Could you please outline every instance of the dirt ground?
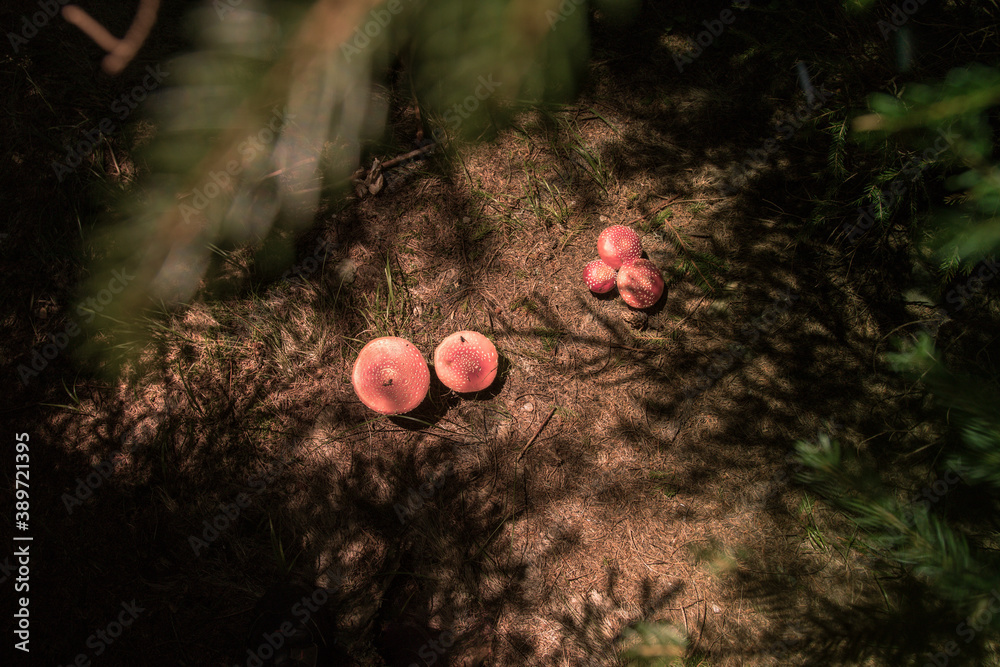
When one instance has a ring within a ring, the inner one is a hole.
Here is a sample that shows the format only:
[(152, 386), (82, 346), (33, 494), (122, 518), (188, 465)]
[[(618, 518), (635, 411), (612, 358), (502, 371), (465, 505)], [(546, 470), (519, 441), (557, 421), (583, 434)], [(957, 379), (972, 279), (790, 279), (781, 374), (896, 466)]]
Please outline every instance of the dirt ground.
[[(65, 202), (87, 191), (60, 195), (51, 228), (27, 227), (35, 214), (12, 218), (5, 260), (12, 268), (2, 361), (10, 374), (5, 439), (22, 430), (31, 434), (34, 541), (32, 602), (39, 664), (67, 664), (84, 652), (97, 664), (243, 665), (258, 599), (277, 582), (292, 581), (324, 598), (311, 619), (351, 657), (330, 664), (445, 665), (616, 665), (625, 629), (639, 622), (670, 622), (688, 638), (687, 665), (849, 664), (852, 610), (883, 599), (865, 561), (845, 545), (850, 526), (794, 483), (793, 445), (824, 432), (846, 441), (865, 442), (895, 427), (899, 438), (917, 437), (907, 386), (880, 361), (891, 331), (913, 311), (873, 309), (870, 286), (825, 237), (804, 225), (824, 155), (815, 147), (835, 105), (808, 104), (792, 66), (778, 74), (753, 59), (735, 66), (724, 43), (679, 73), (669, 48), (653, 48), (665, 16), (654, 6), (633, 33), (599, 32), (582, 94), (571, 105), (523, 113), (493, 141), (448, 147), (409, 167), (404, 181), (376, 195), (324, 206), (310, 231), (294, 238), (296, 275), (280, 280), (257, 274), (251, 249), (227, 251), (218, 271), (233, 291), (207, 289), (153, 330), (149, 344), (114, 382), (80, 370), (66, 353), (23, 387), (14, 371), (50, 333), (63, 330), (85, 250), (61, 259), (53, 250), (77, 232)], [(496, 385), (478, 395), (459, 397), (435, 382), (425, 403), (412, 415), (380, 418), (360, 403), (349, 384), (353, 360), (364, 343), (382, 334), (407, 337), (429, 358), (445, 335), (470, 328), (493, 339), (503, 361)], [(616, 297), (590, 294), (580, 278), (602, 228), (624, 223), (640, 233), (645, 253), (665, 273), (666, 296), (641, 314)], [(392, 92), (389, 144), (411, 149), (418, 123), (405, 96)], [(132, 600), (143, 609), (119, 639), (97, 648), (87, 640)], [(23, 172), (52, 182), (47, 151), (13, 148)], [(739, 166), (797, 111), (800, 125), (748, 170)], [(48, 196), (40, 189), (9, 195), (8, 203), (34, 211)], [(78, 502), (66, 501), (101, 462), (109, 472)], [(838, 80), (813, 73), (833, 99), (850, 94)]]

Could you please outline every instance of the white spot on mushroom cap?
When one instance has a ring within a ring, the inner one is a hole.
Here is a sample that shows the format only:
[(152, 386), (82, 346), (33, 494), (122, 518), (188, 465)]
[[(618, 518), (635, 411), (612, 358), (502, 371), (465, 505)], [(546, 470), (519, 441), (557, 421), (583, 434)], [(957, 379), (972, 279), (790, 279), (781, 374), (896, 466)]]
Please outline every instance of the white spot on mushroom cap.
[(443, 384), (457, 392), (463, 393), (480, 391), (489, 387), (495, 379), (498, 365), (498, 354), (492, 342), (480, 333), (472, 331), (461, 331), (452, 334), (444, 339), (437, 347), (434, 354), (434, 365), (436, 374)]
[(429, 388), (430, 379), (428, 367), (422, 355), (413, 344), (404, 339), (396, 337), (382, 337), (369, 342), (360, 352), (353, 368), (352, 381), (355, 392), (363, 403), (371, 409), (383, 414), (400, 414), (411, 411), (421, 403)]
[(637, 234), (627, 226), (621, 225), (614, 225), (603, 230), (599, 236), (597, 244), (599, 257), (613, 269), (618, 269), (640, 258), (642, 253), (641, 243)]

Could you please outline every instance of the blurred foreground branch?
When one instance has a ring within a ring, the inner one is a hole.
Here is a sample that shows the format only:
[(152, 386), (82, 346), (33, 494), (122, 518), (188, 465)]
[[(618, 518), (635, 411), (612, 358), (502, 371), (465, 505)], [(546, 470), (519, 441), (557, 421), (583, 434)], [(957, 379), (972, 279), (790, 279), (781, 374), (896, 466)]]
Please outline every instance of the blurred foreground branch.
[(156, 20), (159, 7), (159, 0), (141, 0), (135, 17), (125, 36), (120, 40), (114, 37), (104, 26), (94, 19), (83, 9), (75, 5), (68, 5), (61, 10), (65, 20), (75, 25), (109, 53), (102, 62), (102, 67), (108, 74), (115, 75), (120, 73), (135, 56), (145, 41)]

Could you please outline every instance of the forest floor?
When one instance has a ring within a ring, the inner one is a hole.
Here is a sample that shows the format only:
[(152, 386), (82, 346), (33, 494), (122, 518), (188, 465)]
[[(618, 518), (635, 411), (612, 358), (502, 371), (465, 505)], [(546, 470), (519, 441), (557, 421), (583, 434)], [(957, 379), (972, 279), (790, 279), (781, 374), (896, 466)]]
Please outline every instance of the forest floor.
[[(448, 147), (413, 165), (407, 178), (375, 195), (328, 205), (296, 245), (292, 276), (255, 283), (251, 249), (222, 252), (223, 280), (252, 287), (221, 299), (206, 290), (166, 319), (140, 357), (114, 382), (80, 373), (65, 353), (22, 387), (14, 369), (75, 317), (68, 305), (82, 262), (59, 255), (78, 229), (65, 204), (51, 220), (42, 215), (49, 189), (27, 189), (9, 198), (21, 211), (2, 244), (11, 273), (2, 360), (17, 384), (5, 420), (31, 435), (37, 631), (34, 651), (62, 665), (84, 652), (98, 664), (245, 665), (258, 599), (278, 581), (292, 580), (317, 604), (311, 618), (360, 665), (512, 665), (617, 665), (624, 630), (637, 622), (670, 622), (688, 638), (687, 665), (846, 664), (853, 649), (844, 629), (857, 607), (881, 605), (885, 591), (852, 540), (853, 525), (795, 483), (794, 446), (825, 434), (854, 444), (927, 437), (916, 393), (881, 360), (898, 325), (927, 316), (918, 305), (873, 306), (869, 277), (853, 271), (834, 234), (807, 225), (828, 134), (850, 91), (831, 73), (812, 72), (817, 97), (806, 98), (792, 62), (781, 72), (735, 61), (721, 44), (678, 71), (678, 44), (656, 45), (667, 18), (651, 8), (637, 32), (598, 35), (583, 92), (572, 104), (526, 112), (489, 142)], [(416, 414), (381, 418), (358, 402), (350, 383), (353, 362), (364, 343), (383, 334), (407, 337), (430, 359), (437, 342), (459, 329), (483, 332), (503, 357), (496, 385), (480, 395), (459, 397), (436, 384)], [(639, 315), (616, 295), (592, 295), (580, 278), (601, 229), (623, 223), (639, 232), (646, 255), (662, 269), (668, 287), (659, 304)], [(389, 140), (369, 150), (384, 160), (411, 149), (418, 123), (405, 96), (390, 89)], [(133, 599), (143, 611), (109, 644), (87, 640)], [(12, 150), (21, 171), (52, 182), (49, 151)], [(84, 186), (58, 200), (87, 197)], [(18, 81), (44, 64), (28, 63)]]

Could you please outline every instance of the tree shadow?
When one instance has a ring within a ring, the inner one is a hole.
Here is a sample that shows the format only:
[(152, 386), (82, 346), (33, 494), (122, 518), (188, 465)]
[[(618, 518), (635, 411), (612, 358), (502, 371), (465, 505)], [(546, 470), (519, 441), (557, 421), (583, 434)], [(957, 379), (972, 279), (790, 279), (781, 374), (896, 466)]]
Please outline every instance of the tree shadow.
[[(246, 664), (251, 649), (320, 587), (330, 597), (311, 615), (312, 641), (362, 664), (482, 659), (487, 664), (556, 664), (567, 656), (586, 656), (595, 664), (614, 664), (622, 626), (666, 617), (687, 629), (699, 651), (721, 664), (770, 659), (816, 665), (937, 652), (962, 619), (946, 619), (906, 572), (895, 583), (874, 579), (875, 566), (853, 562), (850, 548), (807, 549), (777, 538), (804, 530), (789, 455), (795, 440), (824, 429), (885, 452), (900, 446), (883, 432), (908, 418), (890, 398), (907, 386), (873, 362), (886, 338), (908, 316), (892, 299), (902, 283), (889, 264), (859, 278), (841, 264), (833, 247), (802, 231), (825, 156), (821, 124), (804, 124), (761, 164), (746, 161), (801, 96), (791, 66), (772, 51), (745, 53), (752, 40), (732, 32), (681, 73), (662, 39), (676, 18), (648, 2), (634, 30), (613, 32), (596, 23), (594, 73), (578, 106), (600, 109), (607, 137), (594, 148), (623, 192), (610, 195), (562, 145), (564, 126), (543, 114), (530, 148), (553, 144), (551, 163), (572, 215), (592, 216), (604, 208), (645, 218), (666, 193), (697, 199), (707, 179), (738, 172), (743, 190), (703, 211), (678, 208), (677, 222), (695, 247), (725, 257), (739, 298), (704, 293), (688, 275), (648, 315), (652, 333), (638, 337), (626, 324), (620, 299), (572, 292), (576, 269), (544, 273), (528, 288), (495, 286), (490, 271), (528, 283), (533, 275), (501, 250), (506, 243), (522, 243), (536, 267), (583, 266), (592, 244), (557, 238), (573, 230), (570, 217), (513, 240), (463, 223), (437, 233), (424, 273), (453, 268), (460, 284), (436, 303), (442, 321), (456, 314), (496, 337), (502, 360), (496, 384), (473, 397), (457, 397), (437, 384), (414, 414), (383, 420), (362, 409), (338, 373), (351, 359), (341, 340), (370, 328), (359, 313), (384, 267), (360, 264), (352, 283), (327, 270), (363, 253), (385, 257), (406, 240), (400, 220), (411, 207), (457, 222), (486, 210), (445, 159), (428, 165), (439, 188), (421, 196), (406, 191), (341, 212), (292, 244), (302, 276), (291, 281), (265, 268), (209, 303), (208, 316), (193, 311), (179, 338), (165, 334), (124, 387), (77, 373), (67, 354), (57, 358), (11, 403), (34, 441), (32, 465), (51, 492), (32, 502), (42, 543), (32, 599), (38, 659), (53, 663), (105, 651), (112, 664)], [(79, 251), (71, 214), (17, 230), (9, 241), (30, 260), (33, 246), (51, 248), (16, 278), (10, 294), (70, 294), (71, 274), (62, 264)], [(744, 543), (749, 551), (727, 576), (709, 577), (686, 547), (718, 534), (729, 547)], [(76, 211), (87, 192), (83, 179), (59, 190), (53, 206), (48, 186), (23, 193), (25, 209)], [(17, 305), (5, 362), (9, 371), (38, 342), (31, 327), (42, 315)], [(407, 305), (424, 304), (428, 319), (412, 324), (415, 342), (429, 350), (443, 325), (430, 323), (432, 299), (404, 282)], [(740, 16), (742, 32), (776, 35), (791, 19), (749, 12)], [(132, 600), (143, 610), (114, 642), (93, 638)], [(755, 607), (761, 618), (730, 632), (725, 608)], [(273, 319), (215, 304), (262, 293), (255, 304)], [(650, 233), (644, 240), (657, 261), (673, 257), (677, 249)], [(687, 25), (717, 15), (696, 3), (682, 3)], [(288, 316), (287, 330), (255, 338), (255, 325)], [(40, 183), (52, 183), (46, 154), (28, 161)], [(121, 450), (127, 457), (106, 477), (92, 468)], [(321, 266), (307, 271), (305, 261), (328, 236)], [(60, 29), (52, 26), (36, 43), (54, 46)], [(66, 402), (68, 393), (80, 399), (60, 412), (39, 405)], [(30, 136), (17, 138), (19, 155), (32, 155)], [(34, 75), (53, 64), (44, 59), (23, 69)], [(817, 62), (832, 47), (816, 39)], [(851, 310), (865, 306), (873, 313), (870, 323)], [(511, 306), (529, 296), (533, 310)], [(635, 194), (630, 210), (615, 201)], [(816, 36), (810, 21), (800, 42)], [(891, 594), (891, 613), (877, 604)], [(310, 316), (296, 321), (296, 303)]]

